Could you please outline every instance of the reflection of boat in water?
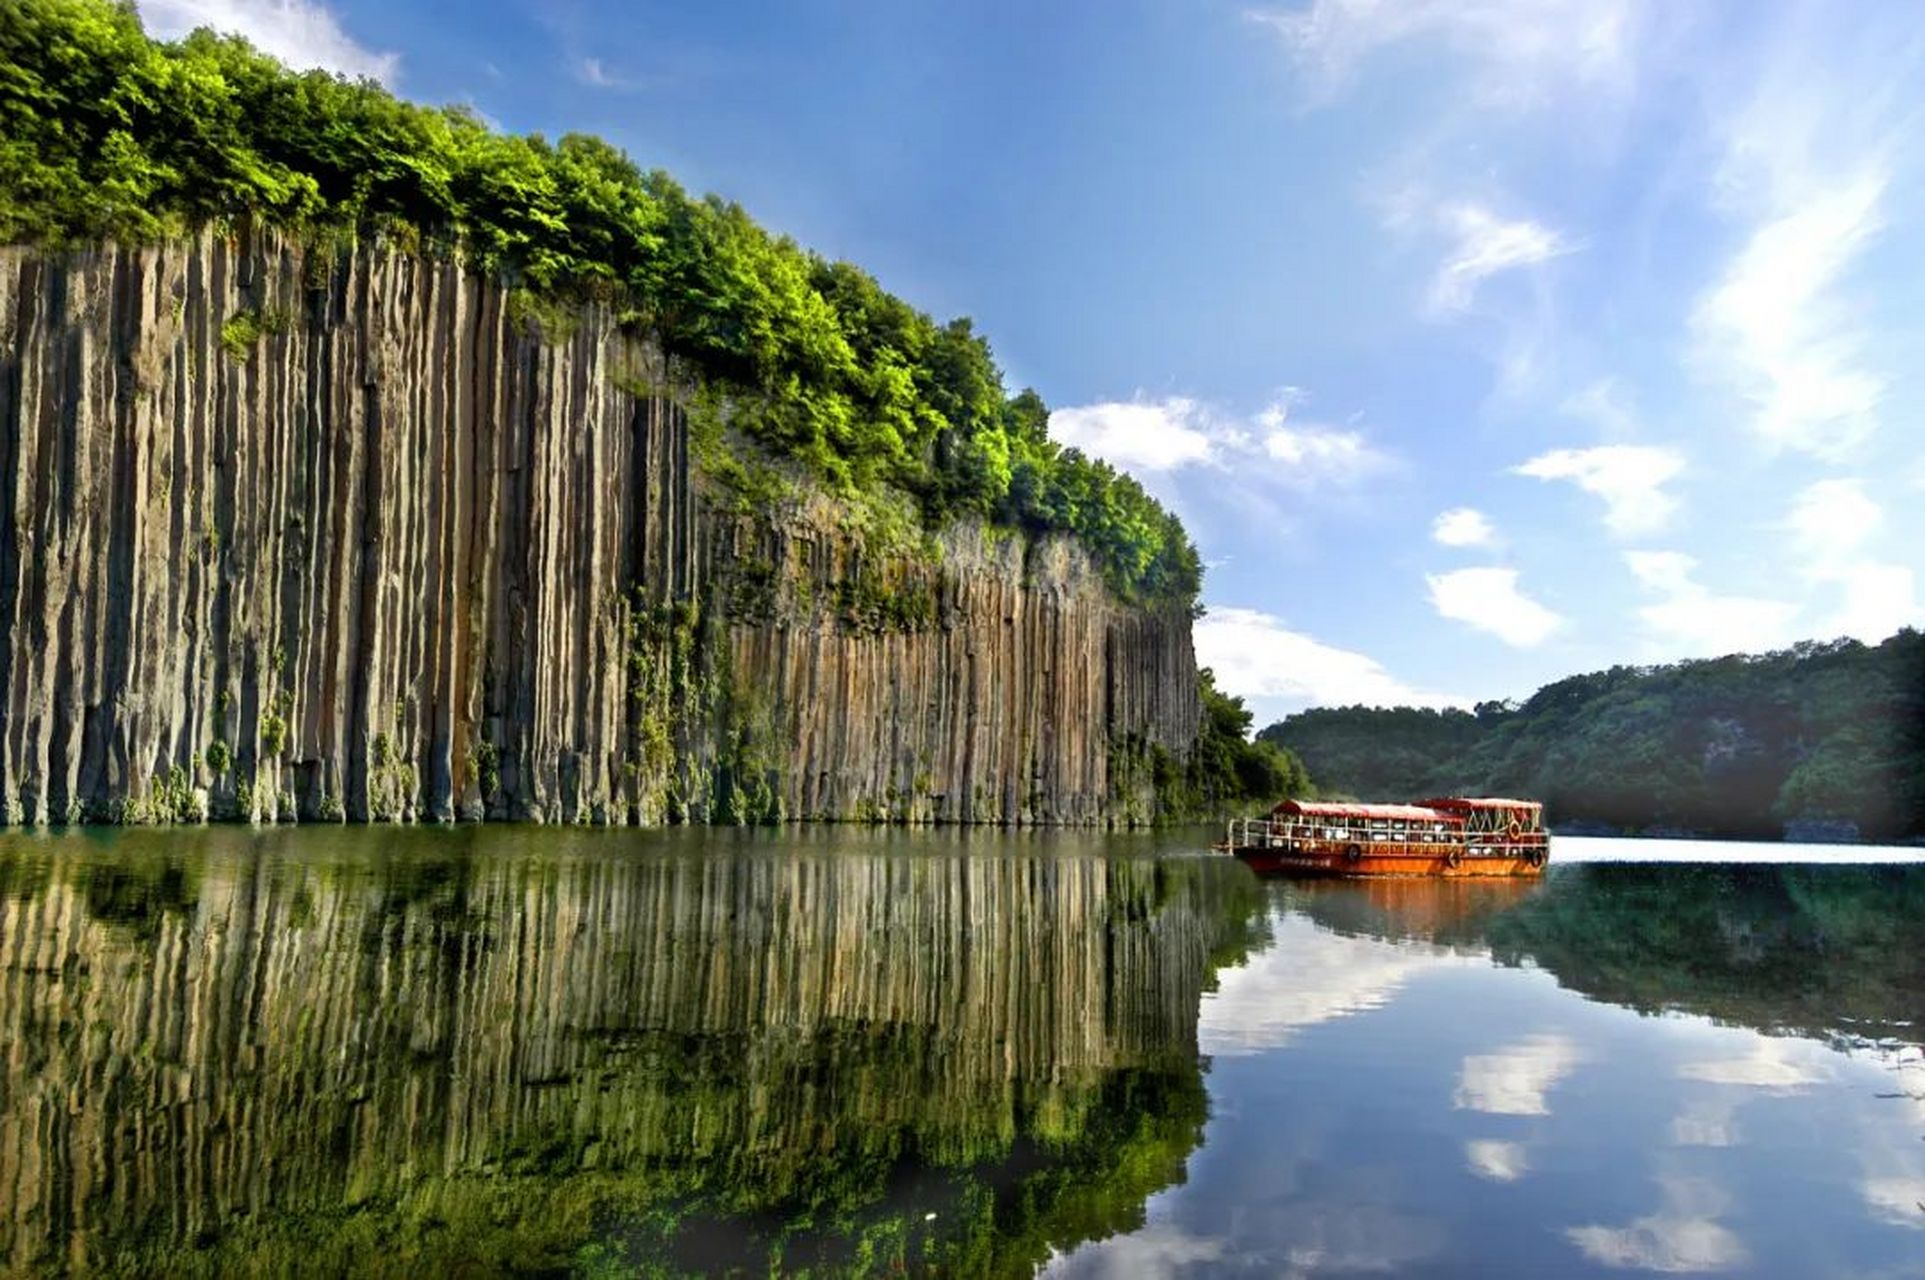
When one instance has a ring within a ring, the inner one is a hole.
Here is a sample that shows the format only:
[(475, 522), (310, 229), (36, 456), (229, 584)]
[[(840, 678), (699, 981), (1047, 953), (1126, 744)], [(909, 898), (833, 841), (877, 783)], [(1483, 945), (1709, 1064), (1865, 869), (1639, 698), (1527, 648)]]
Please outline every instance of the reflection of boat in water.
[(1543, 887), (1542, 877), (1468, 878), (1414, 877), (1375, 877), (1352, 882), (1320, 876), (1277, 887), (1283, 902), (1323, 927), (1341, 934), (1396, 941), (1411, 939), (1446, 945), (1484, 946), (1486, 927), (1497, 917), (1528, 900)]
[(1218, 850), (1230, 853), (1259, 872), (1290, 875), (1360, 877), (1413, 876), (1472, 877), (1532, 876), (1540, 873), (1549, 858), (1549, 836), (1543, 827), (1541, 803), (1495, 798), (1439, 797), (1412, 804), (1360, 804), (1285, 800), (1265, 818), (1232, 820)]

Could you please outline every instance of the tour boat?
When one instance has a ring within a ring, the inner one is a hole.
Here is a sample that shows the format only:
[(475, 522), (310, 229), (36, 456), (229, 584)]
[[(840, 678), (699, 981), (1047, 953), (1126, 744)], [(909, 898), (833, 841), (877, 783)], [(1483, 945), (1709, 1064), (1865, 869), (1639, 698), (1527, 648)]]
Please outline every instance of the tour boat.
[(1225, 841), (1214, 848), (1232, 854), (1258, 872), (1308, 876), (1377, 877), (1395, 876), (1494, 877), (1539, 875), (1549, 859), (1549, 837), (1543, 826), (1541, 803), (1501, 798), (1437, 797), (1410, 804), (1366, 804), (1285, 800), (1264, 817), (1231, 820)]

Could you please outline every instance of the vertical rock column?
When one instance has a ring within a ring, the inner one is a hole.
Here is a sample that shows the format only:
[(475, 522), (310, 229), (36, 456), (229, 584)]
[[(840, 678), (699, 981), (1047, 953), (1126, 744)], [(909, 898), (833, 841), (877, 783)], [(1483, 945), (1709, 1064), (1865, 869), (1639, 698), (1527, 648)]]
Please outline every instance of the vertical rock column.
[(1188, 619), (1119, 605), (1076, 544), (954, 527), (931, 563), (869, 554), (821, 513), (726, 515), (704, 506), (680, 408), (651, 389), (672, 382), (662, 357), (596, 306), (533, 324), (511, 294), (450, 262), (382, 248), (307, 249), (266, 232), (232, 239), (210, 233), (158, 246), (57, 253), (0, 248), (0, 801), (7, 821), (496, 818), (579, 821), (765, 816), (1081, 824), (1118, 816), (1110, 747), (1124, 736), (1187, 751), (1197, 722)]

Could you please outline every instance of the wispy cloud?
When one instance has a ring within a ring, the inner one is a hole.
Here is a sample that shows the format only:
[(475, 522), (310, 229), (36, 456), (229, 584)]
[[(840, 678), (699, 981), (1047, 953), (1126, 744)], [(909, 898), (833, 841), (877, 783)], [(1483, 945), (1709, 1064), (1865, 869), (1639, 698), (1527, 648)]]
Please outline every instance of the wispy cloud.
[(1569, 480), (1605, 502), (1605, 524), (1612, 533), (1626, 537), (1646, 535), (1665, 528), (1677, 507), (1676, 499), (1662, 488), (1685, 468), (1684, 456), (1677, 450), (1666, 446), (1614, 445), (1555, 450), (1536, 456), (1512, 469), (1516, 474), (1546, 480)]
[(1194, 629), (1198, 664), (1213, 670), (1219, 688), (1240, 697), (1281, 699), (1298, 705), (1341, 706), (1353, 705), (1445, 707), (1470, 705), (1466, 698), (1420, 690), (1396, 678), (1377, 661), (1360, 653), (1331, 646), (1289, 628), (1281, 618), (1253, 609), (1212, 605)]
[(1310, 91), (1319, 99), (1341, 92), (1362, 62), (1391, 46), (1422, 41), (1467, 63), (1477, 94), (1485, 98), (1511, 102), (1578, 87), (1595, 92), (1602, 86), (1622, 84), (1630, 68), (1630, 52), (1643, 7), (1639, 0), (1313, 0), (1302, 8), (1253, 10), (1248, 18), (1273, 30), (1310, 77)]
[(1551, 229), (1527, 218), (1505, 218), (1478, 204), (1462, 203), (1440, 210), (1439, 221), (1452, 243), (1448, 254), (1433, 280), (1429, 297), (1430, 306), (1437, 313), (1461, 312), (1470, 306), (1483, 282), (1500, 273), (1539, 264), (1572, 251), (1572, 246)]
[(1767, 444), (1832, 458), (1848, 456), (1876, 430), (1878, 409), (1886, 394), (1886, 381), (1865, 366), (1862, 335), (1836, 293), (1844, 276), (1883, 227), (1881, 204), (1888, 180), (1881, 171), (1857, 173), (1839, 186), (1802, 195), (1766, 215), (1718, 282), (1698, 304), (1694, 319), (1704, 360), (1750, 407), (1749, 427)]
[(1576, 393), (1566, 397), (1560, 407), (1565, 414), (1593, 423), (1608, 440), (1620, 440), (1636, 435), (1638, 419), (1627, 399), (1626, 392), (1615, 379), (1603, 378), (1594, 381)]
[(1847, 635), (1874, 644), (1904, 626), (1925, 623), (1925, 608), (1918, 599), (1916, 576), (1911, 566), (1883, 561), (1871, 554), (1869, 545), (1886, 521), (1883, 510), (1868, 494), (1861, 479), (1833, 478), (1814, 482), (1795, 494), (1784, 526), (1790, 538), (1794, 559), (1811, 585), (1836, 592), (1837, 606), (1817, 624), (1818, 635)]
[(398, 81), (401, 60), (397, 53), (371, 51), (348, 36), (331, 10), (310, 0), (140, 0), (138, 8), (144, 26), (153, 36), (172, 40), (201, 27), (243, 36), (266, 53), (297, 69), (318, 68), (351, 77), (373, 79), (393, 87)]
[[(1711, 199), (1740, 232), (1739, 248), (1698, 302), (1693, 317), (1697, 363), (1747, 405), (1750, 430), (1766, 445), (1835, 459), (1851, 456), (1876, 433), (1889, 385), (1868, 354), (1870, 332), (1854, 273), (1889, 225), (1885, 204), (1916, 131), (1908, 89), (1917, 83), (1920, 49), (1914, 30), (1899, 28), (1873, 39), (1873, 26), (1815, 24), (1824, 7), (1811, 6), (1782, 23), (1749, 82), (1713, 98), (1711, 129), (1719, 158), (1710, 180)], [(1837, 31), (1853, 31), (1852, 44), (1837, 44)]]
[(1493, 635), (1513, 647), (1530, 648), (1541, 644), (1563, 626), (1563, 618), (1520, 591), (1516, 569), (1479, 566), (1426, 577), (1430, 600), (1439, 615)]
[(626, 92), (649, 87), (650, 78), (618, 73), (599, 57), (588, 56), (580, 58), (576, 65), (576, 77), (583, 84), (596, 89), (618, 92)]
[(1715, 593), (1695, 581), (1696, 559), (1680, 551), (1627, 551), (1626, 564), (1645, 592), (1655, 599), (1636, 610), (1654, 657), (1669, 659), (1715, 656), (1773, 648), (1790, 640), (1797, 606), (1782, 600)]
[(1444, 511), (1433, 522), (1431, 538), (1443, 546), (1466, 548), (1486, 548), (1496, 545), (1496, 532), (1494, 526), (1481, 511), (1466, 506)]

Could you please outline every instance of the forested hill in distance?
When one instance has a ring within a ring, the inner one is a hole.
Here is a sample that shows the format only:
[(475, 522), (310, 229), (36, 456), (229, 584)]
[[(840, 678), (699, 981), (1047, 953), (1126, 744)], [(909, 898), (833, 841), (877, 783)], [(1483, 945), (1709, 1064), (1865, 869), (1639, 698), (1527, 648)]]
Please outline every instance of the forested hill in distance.
[(1619, 666), (1550, 683), (1519, 705), (1485, 702), (1473, 711), (1358, 707), (1309, 709), (1267, 727), (1258, 737), (1298, 755), (1322, 793), (1368, 799), (1401, 799), (1453, 792), (1512, 794), (1542, 799), (1552, 824), (1648, 832), (1672, 830), (1715, 835), (1898, 838), (1925, 836), (1925, 635), (1908, 628), (1874, 647), (1850, 640), (1802, 643), (1787, 650), (1649, 667)]

